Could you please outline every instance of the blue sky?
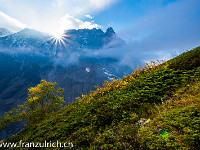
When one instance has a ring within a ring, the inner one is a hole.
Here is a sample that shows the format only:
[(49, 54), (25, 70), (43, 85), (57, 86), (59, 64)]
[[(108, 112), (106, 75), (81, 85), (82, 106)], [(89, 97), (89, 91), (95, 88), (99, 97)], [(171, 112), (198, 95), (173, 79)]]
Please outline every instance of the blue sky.
[[(154, 54), (157, 56), (159, 55), (165, 58), (172, 57), (172, 54), (179, 53), (193, 48), (200, 45), (200, 0), (0, 0), (0, 27), (6, 27), (15, 32), (27, 27), (54, 34), (59, 34), (64, 29), (77, 28), (101, 28), (105, 31), (107, 27), (112, 26), (119, 36), (123, 38), (128, 44), (122, 49), (118, 49), (118, 52), (123, 51), (128, 56), (137, 56), (136, 54), (140, 52), (147, 55), (151, 54), (152, 58)], [(128, 57), (123, 58), (128, 60)]]
[[(198, 9), (200, 8), (195, 8), (194, 3), (199, 4), (198, 0), (97, 0), (60, 0), (4, 0), (0, 0), (0, 12), (1, 12), (13, 18), (18, 20), (24, 24), (28, 27), (33, 28), (46, 32), (52, 32), (56, 28), (58, 28), (60, 21), (66, 19), (67, 20), (77, 19), (81, 21), (86, 21), (91, 22), (91, 26), (87, 26), (90, 27), (101, 27), (104, 31), (108, 26), (113, 26), (116, 31), (118, 31), (128, 26), (130, 22), (132, 23), (136, 21), (140, 18), (147, 16), (146, 20), (148, 20), (148, 14), (158, 11), (160, 13), (165, 13), (165, 8), (175, 5), (178, 7), (179, 3), (187, 3), (186, 8), (181, 11), (187, 11), (187, 6), (189, 10), (191, 8)], [(92, 19), (85, 17), (86, 14), (92, 16)], [(77, 28), (74, 22), (70, 27)], [(193, 14), (188, 17), (199, 17)], [(62, 21), (66, 23), (68, 21)], [(66, 26), (65, 26), (65, 28), (70, 28)], [(86, 25), (82, 27), (86, 27)], [(0, 24), (1, 27), (1, 21)], [(81, 24), (81, 22), (78, 23)]]
[(119, 29), (124, 26), (126, 26), (129, 22), (137, 19), (141, 17), (146, 15), (154, 10), (164, 8), (176, 0), (125, 0), (123, 1), (121, 0), (111, 6), (110, 9), (107, 9), (101, 13), (98, 13), (96, 16), (97, 20), (101, 22), (100, 20), (103, 20), (105, 27), (111, 25), (115, 26), (115, 28)]

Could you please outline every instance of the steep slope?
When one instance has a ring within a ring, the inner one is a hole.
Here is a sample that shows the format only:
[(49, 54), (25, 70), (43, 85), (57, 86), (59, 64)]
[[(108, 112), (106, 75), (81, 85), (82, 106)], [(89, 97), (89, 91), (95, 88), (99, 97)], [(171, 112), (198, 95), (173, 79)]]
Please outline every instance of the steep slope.
[[(99, 87), (89, 95), (83, 95), (83, 98), (66, 106), (61, 110), (54, 114), (49, 114), (49, 117), (40, 123), (26, 128), (25, 130), (4, 141), (5, 142), (19, 142), (20, 140), (32, 142), (56, 141), (63, 142), (70, 141), (76, 149), (162, 149), (180, 149), (184, 148), (189, 149), (199, 149), (199, 130), (200, 132), (199, 119), (200, 112), (199, 105), (199, 92), (200, 64), (187, 70), (185, 68), (179, 69), (170, 68), (168, 64), (176, 66), (176, 62), (180, 57), (184, 57), (184, 54), (173, 59), (173, 60), (158, 66), (145, 66), (145, 68), (136, 70), (132, 75), (126, 76), (121, 80), (116, 80), (112, 82), (106, 82), (103, 87)], [(148, 127), (144, 127), (147, 125), (137, 123), (140, 118), (152, 119)], [(187, 53), (187, 57), (195, 51), (197, 51), (195, 57), (197, 57), (200, 52), (200, 47)], [(159, 127), (165, 130), (165, 136), (155, 129)], [(183, 59), (181, 63), (188, 67), (188, 62)]]
[(199, 66), (200, 62), (200, 54), (199, 50), (200, 48), (198, 47), (194, 49), (194, 50), (186, 52), (173, 59), (172, 59), (168, 62), (169, 64), (169, 68), (179, 69), (181, 70), (185, 69), (186, 70), (190, 70), (194, 68), (197, 68)]
[(9, 35), (5, 37), (1, 37), (0, 40), (0, 45), (1, 49), (9, 49), (10, 52), (14, 51), (16, 52), (20, 52), (20, 50), (23, 52), (36, 53), (40, 53), (38, 52), (45, 54), (45, 53), (49, 53), (48, 51), (50, 47), (46, 40), (46, 39), (50, 38), (50, 35), (43, 33), (40, 32), (32, 29), (25, 28), (23, 30), (13, 34)]
[(12, 32), (5, 28), (0, 28), (0, 37), (8, 36), (9, 35), (14, 34)]

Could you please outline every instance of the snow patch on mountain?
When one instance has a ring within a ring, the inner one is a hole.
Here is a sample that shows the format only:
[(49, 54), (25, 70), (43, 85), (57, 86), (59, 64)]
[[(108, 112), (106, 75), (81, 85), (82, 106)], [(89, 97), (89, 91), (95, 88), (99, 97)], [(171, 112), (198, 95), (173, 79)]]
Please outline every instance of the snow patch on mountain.
[(104, 73), (107, 77), (109, 81), (114, 81), (112, 80), (119, 78), (117, 76), (113, 74), (105, 68), (102, 68), (102, 69)]
[(0, 28), (0, 37), (3, 37), (13, 34), (12, 32), (5, 28)]

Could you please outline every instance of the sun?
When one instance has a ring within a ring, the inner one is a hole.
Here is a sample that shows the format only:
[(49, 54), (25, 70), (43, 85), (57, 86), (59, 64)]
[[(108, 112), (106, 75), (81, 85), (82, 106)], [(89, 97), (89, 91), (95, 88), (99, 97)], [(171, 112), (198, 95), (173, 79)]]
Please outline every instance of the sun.
[(57, 32), (53, 33), (53, 37), (57, 39), (61, 39), (64, 35), (63, 31), (55, 31)]
[(58, 51), (63, 50), (64, 50), (64, 49), (68, 51), (69, 54), (70, 50), (69, 50), (68, 46), (70, 42), (69, 35), (65, 34), (64, 31), (58, 30), (59, 31), (55, 31), (51, 34), (53, 35), (48, 39), (46, 40), (51, 42), (50, 43), (52, 46), (53, 44), (54, 55), (58, 54), (57, 53), (57, 48), (58, 50)]

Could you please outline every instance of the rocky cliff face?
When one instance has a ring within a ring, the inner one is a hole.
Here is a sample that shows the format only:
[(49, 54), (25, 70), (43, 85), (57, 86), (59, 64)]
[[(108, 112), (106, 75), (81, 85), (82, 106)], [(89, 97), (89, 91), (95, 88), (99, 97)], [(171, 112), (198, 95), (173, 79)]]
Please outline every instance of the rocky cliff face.
[(116, 35), (113, 29), (112, 28), (108, 28), (106, 32), (104, 33), (101, 29), (97, 29), (95, 28), (91, 30), (87, 29), (71, 30), (69, 30), (65, 31), (65, 35), (68, 36), (69, 39), (79, 44), (79, 48), (95, 49), (99, 49), (105, 46), (112, 41), (112, 40), (117, 39)]

